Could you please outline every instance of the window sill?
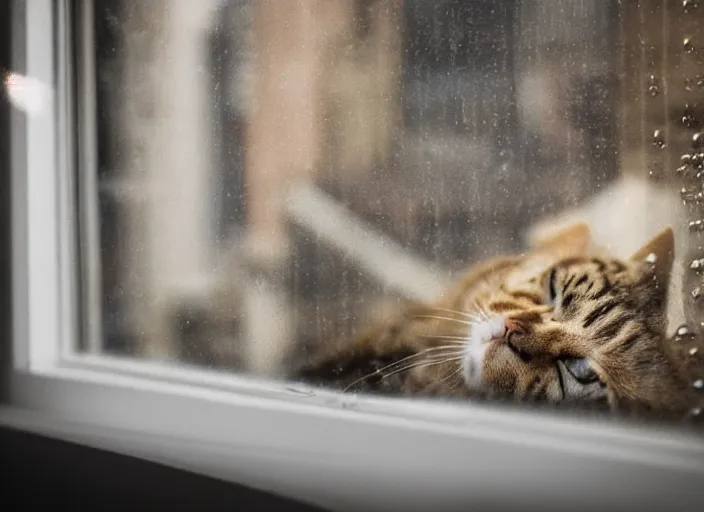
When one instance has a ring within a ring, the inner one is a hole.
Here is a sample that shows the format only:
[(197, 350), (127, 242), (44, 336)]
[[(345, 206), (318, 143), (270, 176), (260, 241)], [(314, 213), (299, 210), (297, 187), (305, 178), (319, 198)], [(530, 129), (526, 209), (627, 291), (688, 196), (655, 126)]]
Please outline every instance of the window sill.
[(133, 456), (268, 491), (337, 510), (382, 509), (436, 509), (439, 504), (496, 504), (505, 507), (578, 502), (588, 508), (640, 503), (671, 509), (674, 502), (703, 500), (704, 492), (699, 484), (704, 476), (704, 444), (700, 438), (683, 432), (612, 423), (566, 414), (541, 414), (473, 404), (461, 407), (420, 401), (345, 396), (230, 375), (138, 361), (125, 361), (79, 356), (65, 366), (13, 374), (11, 407), (0, 408), (0, 424)]

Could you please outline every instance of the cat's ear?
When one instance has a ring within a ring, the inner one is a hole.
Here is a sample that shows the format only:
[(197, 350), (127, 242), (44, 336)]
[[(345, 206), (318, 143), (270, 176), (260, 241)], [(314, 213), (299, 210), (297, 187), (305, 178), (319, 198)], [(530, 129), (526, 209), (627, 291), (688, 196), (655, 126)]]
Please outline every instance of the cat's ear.
[(547, 252), (555, 255), (561, 258), (567, 258), (585, 254), (589, 252), (592, 240), (591, 231), (588, 225), (583, 222), (579, 222), (562, 229), (551, 235), (534, 241), (534, 250), (541, 252)]
[(644, 269), (648, 275), (654, 276), (661, 284), (668, 284), (674, 260), (674, 251), (675, 247), (673, 230), (668, 227), (654, 237), (632, 255), (630, 259), (633, 263), (639, 264), (639, 268)]
[(586, 255), (590, 252), (591, 244), (591, 231), (587, 224), (581, 222), (573, 224), (539, 240), (535, 240), (533, 246), (524, 256), (522, 263), (511, 275), (507, 280), (507, 286), (517, 286), (531, 278), (540, 275), (553, 265), (562, 260)]

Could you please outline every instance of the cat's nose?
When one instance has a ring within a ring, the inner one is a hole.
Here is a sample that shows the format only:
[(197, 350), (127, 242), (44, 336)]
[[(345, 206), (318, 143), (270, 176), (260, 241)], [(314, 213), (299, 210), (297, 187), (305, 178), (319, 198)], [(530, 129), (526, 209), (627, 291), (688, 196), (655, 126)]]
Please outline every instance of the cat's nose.
[(523, 328), (522, 324), (518, 321), (510, 318), (505, 320), (505, 326), (507, 333), (510, 332), (523, 332)]

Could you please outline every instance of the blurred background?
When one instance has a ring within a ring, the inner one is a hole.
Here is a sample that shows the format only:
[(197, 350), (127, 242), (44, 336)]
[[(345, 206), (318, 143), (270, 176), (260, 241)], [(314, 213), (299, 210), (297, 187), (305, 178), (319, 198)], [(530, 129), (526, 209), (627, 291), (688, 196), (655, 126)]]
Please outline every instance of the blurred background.
[(692, 335), (700, 330), (699, 273), (690, 263), (704, 256), (699, 239), (702, 215), (700, 174), (704, 89), (704, 6), (695, 1), (509, 0), (199, 0), (96, 0), (88, 28), (94, 39), (96, 140), (82, 151), (95, 151), (98, 224), (85, 222), (84, 236), (97, 238), (97, 252), (84, 243), (84, 268), (98, 270), (85, 281), (87, 324), (81, 350), (181, 362), (275, 377), (306, 358), (317, 346), (347, 337), (401, 308), (405, 299), (432, 300), (464, 267), (480, 259), (524, 248), (531, 231), (580, 215), (594, 224), (604, 244), (640, 245), (663, 224), (676, 223), (681, 270), (678, 295)]

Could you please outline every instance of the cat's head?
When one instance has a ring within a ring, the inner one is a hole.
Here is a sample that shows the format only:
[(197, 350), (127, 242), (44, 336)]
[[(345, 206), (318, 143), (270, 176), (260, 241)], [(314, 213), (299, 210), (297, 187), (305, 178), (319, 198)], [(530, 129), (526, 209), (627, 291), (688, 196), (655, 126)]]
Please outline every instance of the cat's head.
[(667, 347), (666, 324), (667, 291), (673, 262), (674, 244), (672, 231), (668, 229), (653, 238), (626, 261), (592, 253), (588, 226), (579, 224), (565, 230), (504, 267), (480, 275), (448, 307), (472, 319), (464, 327), (466, 339), (462, 350), (461, 371), (465, 385), (473, 392), (498, 392), (520, 400), (533, 399), (555, 402), (592, 400), (605, 402), (616, 408), (671, 411), (684, 409), (683, 381)]

